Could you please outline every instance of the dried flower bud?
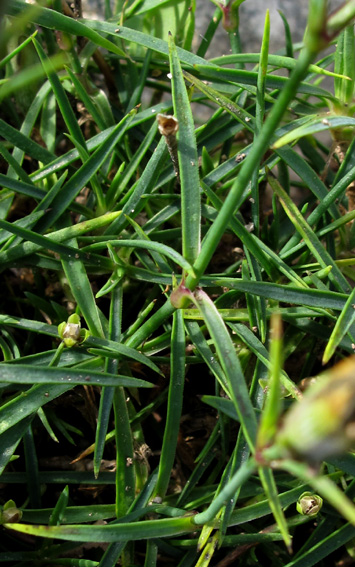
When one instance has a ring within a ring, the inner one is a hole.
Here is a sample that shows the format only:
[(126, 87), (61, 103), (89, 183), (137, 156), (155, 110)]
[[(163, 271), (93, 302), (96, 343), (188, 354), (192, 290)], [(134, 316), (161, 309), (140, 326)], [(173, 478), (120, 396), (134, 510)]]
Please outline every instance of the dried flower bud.
[(301, 515), (312, 516), (316, 516), (322, 508), (323, 504), (323, 499), (319, 496), (310, 492), (304, 492), (299, 498), (296, 506), (297, 510)]
[(295, 402), (285, 416), (282, 427), (276, 437), (276, 445), (294, 457), (304, 459), (309, 462), (317, 463), (329, 457), (344, 453), (355, 443), (355, 356), (352, 356), (336, 365), (330, 370), (319, 376), (316, 383), (308, 389), (300, 402)]
[(179, 123), (177, 119), (172, 115), (167, 115), (159, 113), (157, 116), (158, 127), (160, 134), (166, 137), (171, 136), (176, 136), (177, 132), (179, 128)]
[(167, 115), (159, 113), (157, 114), (158, 128), (161, 135), (164, 136), (177, 178), (179, 179), (179, 168), (177, 150), (177, 142), (176, 135), (178, 131), (179, 127), (179, 122), (175, 117), (171, 115)]

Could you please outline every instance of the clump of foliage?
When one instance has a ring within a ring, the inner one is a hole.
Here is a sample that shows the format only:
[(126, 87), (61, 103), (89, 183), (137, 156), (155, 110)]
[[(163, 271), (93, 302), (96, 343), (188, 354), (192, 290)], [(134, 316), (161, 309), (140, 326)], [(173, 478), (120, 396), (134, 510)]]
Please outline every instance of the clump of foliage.
[[(0, 329), (0, 425), (1, 521), (0, 564), (106, 567), (125, 565), (200, 567), (236, 564), (297, 567), (334, 564), (354, 556), (355, 516), (355, 459), (350, 450), (354, 439), (354, 399), (355, 281), (354, 29), (355, 3), (348, 1), (335, 14), (328, 14), (326, 0), (310, 0), (309, 19), (303, 44), (294, 46), (285, 17), (285, 51), (269, 55), (270, 20), (267, 12), (260, 54), (242, 53), (238, 28), (240, 0), (220, 3), (199, 45), (193, 44), (195, 8), (194, 0), (117, 1), (114, 12), (105, 1), (105, 22), (82, 18), (80, 1), (71, 6), (57, 0), (44, 4), (13, 0), (2, 6), (0, 46), (0, 263), (2, 274)], [(223, 25), (230, 38), (232, 55), (206, 60), (205, 56), (218, 25)]]

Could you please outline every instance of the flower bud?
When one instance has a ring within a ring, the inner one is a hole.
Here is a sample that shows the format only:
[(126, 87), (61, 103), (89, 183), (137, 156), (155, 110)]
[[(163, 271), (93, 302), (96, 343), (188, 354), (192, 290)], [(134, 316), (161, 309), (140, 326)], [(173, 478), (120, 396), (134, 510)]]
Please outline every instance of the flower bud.
[(170, 296), (170, 301), (173, 306), (177, 309), (186, 308), (191, 302), (193, 298), (193, 294), (189, 289), (185, 287), (184, 282), (181, 282), (173, 291)]
[(6, 502), (3, 508), (0, 512), (0, 524), (13, 523), (17, 523), (21, 520), (22, 516), (22, 511), (16, 507), (16, 503), (12, 500), (8, 500), (10, 501)]
[(293, 404), (284, 417), (283, 424), (276, 437), (276, 445), (285, 453), (297, 458), (303, 459), (311, 463), (317, 463), (330, 457), (346, 452), (355, 443), (355, 356), (352, 356), (334, 366), (331, 370), (324, 373), (318, 377), (316, 383), (307, 390), (302, 400)]
[(67, 348), (70, 348), (76, 345), (80, 342), (82, 342), (84, 333), (81, 329), (80, 317), (75, 313), (68, 317), (67, 322), (62, 322), (58, 327), (58, 333)]
[(319, 496), (310, 492), (304, 492), (299, 498), (296, 506), (297, 510), (301, 515), (312, 516), (316, 516), (322, 508), (323, 504), (323, 499)]

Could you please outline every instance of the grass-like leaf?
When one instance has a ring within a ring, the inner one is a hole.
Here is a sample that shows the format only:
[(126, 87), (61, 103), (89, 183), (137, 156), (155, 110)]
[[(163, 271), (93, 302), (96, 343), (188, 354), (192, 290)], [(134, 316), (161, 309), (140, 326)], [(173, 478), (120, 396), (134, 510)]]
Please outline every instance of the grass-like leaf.
[(180, 64), (174, 42), (170, 35), (169, 43), (170, 63), (170, 67), (172, 78), (172, 95), (174, 107), (174, 111), (179, 124), (178, 141), (179, 176), (181, 185), (182, 240), (183, 250), (183, 254), (187, 260), (193, 263), (198, 256), (200, 248), (200, 196), (198, 166), (198, 157), (197, 152), (193, 118), (188, 96), (183, 78)]
[(332, 258), (324, 248), (309, 226), (307, 222), (298, 209), (277, 181), (270, 176), (269, 179), (271, 185), (276, 194), (278, 195), (285, 210), (290, 219), (294, 224), (297, 230), (304, 239), (312, 253), (319, 262), (322, 267), (332, 266), (332, 270), (330, 273), (330, 278), (339, 291), (346, 292), (350, 289), (346, 280), (346, 279), (340, 271)]
[[(87, 28), (84, 24), (58, 12), (41, 6), (39, 10), (33, 11), (29, 11), (29, 17), (32, 21), (50, 29), (56, 29), (74, 35), (85, 37), (98, 46), (102, 47), (117, 54), (117, 55), (124, 56), (124, 52), (114, 44), (101, 36), (93, 30)], [(15, 0), (8, 8), (8, 13), (12, 15), (20, 14), (29, 7), (21, 0)]]
[[(0, 521), (6, 524), (0, 561), (19, 566), (46, 562), (105, 567), (125, 565), (200, 567), (236, 560), (245, 565), (257, 557), (260, 567), (272, 565), (303, 566), (327, 562), (334, 549), (343, 558), (354, 528), (341, 525), (329, 506), (322, 507), (316, 528), (308, 510), (295, 505), (305, 491), (315, 490), (348, 520), (354, 524), (354, 460), (352, 454), (329, 455), (325, 465), (309, 462), (323, 446), (309, 453), (291, 436), (301, 424), (291, 420), (309, 394), (300, 392), (309, 377), (318, 375), (323, 362), (352, 354), (355, 331), (353, 313), (355, 272), (354, 121), (354, 34), (351, 21), (355, 14), (351, 1), (329, 16), (326, 0), (310, 0), (310, 17), (303, 43), (292, 43), (292, 29), (283, 14), (285, 50), (269, 53), (274, 24), (267, 11), (260, 53), (243, 53), (240, 0), (217, 5), (192, 52), (196, 6), (181, 0), (118, 0), (114, 9), (106, 0), (103, 19), (82, 19), (80, 4), (54, 3), (51, 7), (14, 0), (5, 4), (1, 38), (0, 91), (2, 106), (0, 125), (0, 260), (3, 289), (0, 323), (0, 398), (1, 482), (7, 495), (0, 509)], [(207, 47), (216, 56), (214, 35), (219, 24), (225, 28), (232, 55), (206, 60)], [(318, 415), (302, 422), (305, 443), (310, 440)], [(176, 126), (177, 143), (161, 125), (165, 121)], [(288, 395), (297, 399), (282, 418), (281, 398), (288, 407)], [(295, 530), (298, 548), (289, 553)], [(318, 135), (329, 131), (336, 144)], [(284, 324), (275, 336), (275, 317)], [(346, 405), (352, 415), (352, 398), (346, 394)], [(351, 416), (345, 432), (351, 433)]]
[(183, 316), (181, 311), (174, 312), (174, 320), (172, 332), (172, 350), (171, 373), (169, 390), (168, 405), (167, 424), (165, 430), (160, 459), (159, 470), (155, 492), (158, 496), (162, 497), (167, 490), (169, 484), (171, 471), (173, 467), (174, 462), (179, 431), (179, 424), (181, 417), (185, 371), (185, 333), (183, 323)]
[(23, 365), (19, 364), (13, 365), (2, 364), (0, 367), (0, 377), (2, 382), (7, 383), (17, 382), (20, 384), (39, 384), (43, 383), (54, 384), (68, 384), (72, 386), (76, 384), (91, 384), (111, 386), (151, 387), (151, 383), (138, 379), (127, 376), (112, 375), (104, 373), (89, 371), (86, 372), (81, 370), (57, 368), (45, 368), (32, 365)]
[(228, 392), (234, 402), (240, 421), (242, 425), (244, 434), (252, 450), (255, 446), (256, 434), (256, 420), (255, 413), (251, 404), (243, 373), (233, 344), (223, 321), (220, 317), (216, 308), (213, 303), (203, 291), (198, 291), (195, 295), (196, 306), (200, 309), (207, 327), (215, 345), (216, 351), (219, 357), (219, 361), (225, 373), (228, 388)]
[(182, 518), (151, 520), (136, 522), (115, 524), (104, 526), (88, 526), (84, 525), (60, 526), (36, 526), (21, 524), (7, 524), (6, 527), (19, 532), (43, 537), (76, 541), (115, 542), (122, 541), (124, 542), (145, 539), (150, 539), (156, 537), (168, 537), (191, 532), (196, 530), (196, 526), (193, 522), (191, 516)]
[(323, 358), (323, 363), (326, 364), (330, 359), (333, 355), (336, 349), (344, 336), (348, 331), (354, 322), (355, 312), (354, 307), (355, 287), (350, 294), (348, 299), (345, 305), (343, 310), (337, 320), (331, 335), (324, 351)]
[(355, 122), (354, 118), (345, 116), (332, 116), (328, 114), (322, 118), (320, 117), (315, 120), (310, 121), (310, 123), (301, 126), (289, 132), (277, 140), (272, 146), (276, 149), (280, 148), (283, 146), (291, 143), (300, 138), (329, 130), (340, 128), (340, 129), (349, 128), (355, 128)]

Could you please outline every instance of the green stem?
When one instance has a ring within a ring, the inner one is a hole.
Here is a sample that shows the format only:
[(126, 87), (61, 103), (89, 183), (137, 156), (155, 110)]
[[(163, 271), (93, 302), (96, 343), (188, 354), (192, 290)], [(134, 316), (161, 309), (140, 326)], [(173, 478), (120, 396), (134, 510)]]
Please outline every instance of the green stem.
[(136, 348), (142, 343), (157, 329), (172, 315), (175, 310), (170, 301), (169, 298), (164, 305), (153, 315), (127, 340), (125, 344), (133, 348)]
[(48, 366), (50, 367), (54, 367), (58, 365), (60, 358), (65, 346), (63, 340), (59, 345), (53, 356)]
[(213, 520), (221, 508), (225, 505), (227, 501), (233, 498), (238, 488), (243, 485), (256, 470), (256, 461), (252, 458), (242, 464), (238, 471), (232, 477), (230, 481), (222, 490), (216, 498), (212, 502), (208, 508), (204, 512), (200, 513), (193, 517), (194, 523), (198, 525), (204, 524)]

